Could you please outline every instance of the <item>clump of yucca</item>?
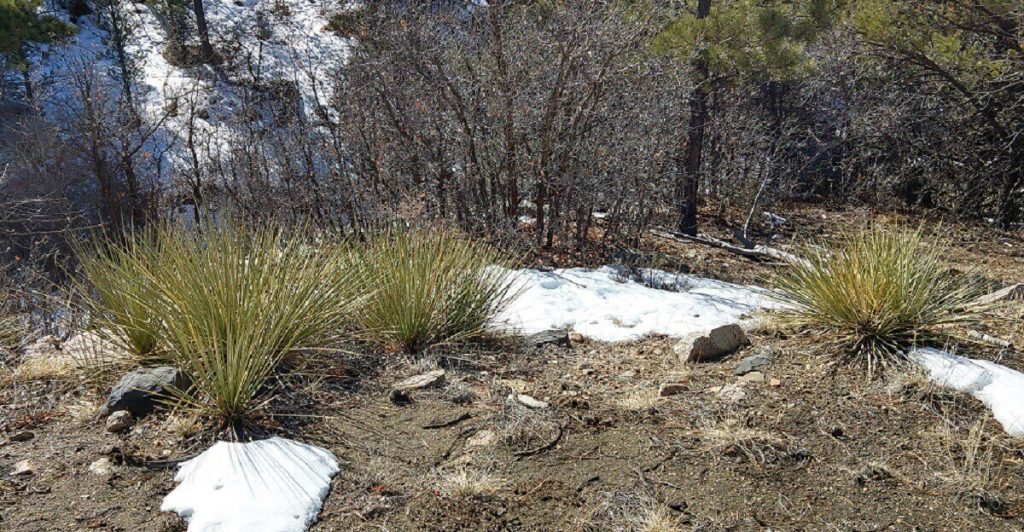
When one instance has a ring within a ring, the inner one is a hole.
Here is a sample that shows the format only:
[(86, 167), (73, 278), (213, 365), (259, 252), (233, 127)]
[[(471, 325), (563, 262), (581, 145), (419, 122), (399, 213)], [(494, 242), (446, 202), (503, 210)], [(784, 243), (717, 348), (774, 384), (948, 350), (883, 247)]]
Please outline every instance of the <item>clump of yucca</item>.
[(503, 309), (511, 295), (511, 277), (508, 258), (492, 246), (467, 238), (453, 230), (391, 230), (376, 236), (367, 247), (355, 255), (362, 285), (375, 287), (374, 293), (361, 306), (358, 316), (359, 322), (369, 335), (392, 348), (414, 353), (434, 344), (468, 339), (483, 334), (489, 321)]
[(864, 362), (870, 374), (889, 365), (902, 362), (908, 349), (949, 334), (952, 327), (977, 322), (985, 310), (972, 303), (986, 290), (984, 284), (976, 277), (953, 272), (943, 258), (948, 246), (943, 244), (926, 245), (921, 231), (902, 228), (891, 230), (874, 227), (868, 230), (851, 235), (838, 247), (806, 249), (807, 264), (793, 266), (779, 281), (788, 301), (794, 306), (787, 314), (799, 323), (814, 327), (839, 342), (848, 360)]
[(114, 284), (117, 275), (137, 276), (138, 281), (117, 283), (122, 290), (116, 297), (100, 298), (99, 303), (116, 322), (150, 324), (163, 361), (174, 364), (188, 374), (192, 382), (189, 390), (175, 390), (175, 396), (183, 406), (219, 416), (227, 425), (235, 426), (266, 403), (268, 380), (280, 370), (286, 356), (302, 349), (324, 346), (341, 327), (352, 307), (355, 290), (341, 253), (315, 254), (300, 234), (288, 234), (280, 229), (247, 229), (235, 223), (208, 224), (202, 234), (174, 225), (158, 225), (145, 236), (113, 251), (101, 251), (117, 244), (100, 244), (88, 274), (107, 269), (96, 282)]

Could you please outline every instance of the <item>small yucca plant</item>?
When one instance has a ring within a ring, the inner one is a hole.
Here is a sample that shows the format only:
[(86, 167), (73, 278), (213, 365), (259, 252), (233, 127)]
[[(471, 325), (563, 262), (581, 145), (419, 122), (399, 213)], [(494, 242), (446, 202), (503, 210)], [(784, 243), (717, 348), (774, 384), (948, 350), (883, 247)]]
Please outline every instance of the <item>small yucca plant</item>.
[(948, 247), (942, 244), (926, 245), (921, 231), (901, 228), (890, 230), (874, 227), (865, 231), (849, 235), (841, 245), (833, 248), (806, 248), (807, 265), (791, 267), (780, 279), (780, 287), (793, 307), (786, 314), (799, 323), (814, 327), (841, 345), (848, 360), (863, 362), (870, 373), (904, 360), (907, 349), (948, 334), (953, 326), (977, 322), (984, 310), (972, 304), (986, 289), (978, 277), (953, 273), (943, 258)]
[(355, 292), (352, 277), (338, 253), (317, 254), (305, 245), (305, 238), (276, 229), (249, 230), (235, 223), (208, 224), (201, 235), (177, 226), (161, 225), (152, 230), (152, 235), (122, 249), (125, 256), (108, 262), (113, 269), (126, 264), (123, 274), (140, 275), (145, 290), (126, 291), (116, 301), (120, 308), (129, 307), (143, 319), (156, 324), (157, 342), (165, 349), (164, 357), (191, 377), (191, 389), (173, 391), (182, 406), (217, 416), (234, 428), (267, 402), (267, 381), (281, 368), (286, 356), (302, 349), (324, 346), (341, 327), (351, 310)]
[(376, 236), (368, 247), (355, 255), (362, 285), (375, 287), (375, 291), (362, 305), (358, 315), (359, 321), (368, 334), (389, 347), (415, 353), (431, 345), (467, 339), (484, 334), (488, 324), (504, 307), (512, 295), (508, 258), (492, 246), (465, 237), (455, 230), (392, 230)]

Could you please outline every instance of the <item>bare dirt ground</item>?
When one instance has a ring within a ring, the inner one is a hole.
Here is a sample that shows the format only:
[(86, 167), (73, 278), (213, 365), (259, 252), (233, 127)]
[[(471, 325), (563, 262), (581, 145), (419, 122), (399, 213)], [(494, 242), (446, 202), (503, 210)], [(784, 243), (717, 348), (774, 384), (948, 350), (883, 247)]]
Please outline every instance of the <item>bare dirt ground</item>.
[[(615, 345), (578, 341), (571, 346), (528, 347), (509, 342), (444, 348), (415, 359), (383, 354), (359, 346), (328, 356), (291, 378), (270, 409), (277, 414), (260, 420), (263, 430), (322, 446), (334, 452), (342, 464), (314, 530), (1024, 530), (1024, 441), (1008, 438), (984, 406), (968, 396), (938, 389), (912, 370), (869, 381), (860, 371), (828, 366), (830, 352), (812, 339), (766, 327), (751, 334), (751, 346), (720, 361), (697, 364), (679, 363), (670, 338)], [(202, 451), (214, 435), (182, 417), (159, 411), (136, 424), (126, 435), (109, 434), (93, 415), (101, 396), (68, 379), (8, 381), (0, 389), (0, 529), (15, 531), (70, 530), (185, 530), (184, 521), (159, 509), (162, 497), (173, 488), (173, 463)], [(965, 267), (983, 265), (987, 275), (1001, 282), (1024, 281), (1024, 245), (1019, 238), (970, 228), (953, 232), (961, 247), (952, 259)], [(650, 245), (687, 263), (694, 274), (769, 285), (772, 267), (706, 248), (653, 241)], [(411, 393), (411, 404), (393, 404), (388, 391), (400, 379), (439, 367), (447, 371), (444, 386)], [(830, 232), (829, 216), (846, 221), (876, 218), (877, 213), (806, 211), (790, 220), (804, 234)], [(772, 362), (755, 377), (734, 375), (738, 362), (753, 353), (772, 354)], [(992, 324), (992, 332), (1023, 342), (1018, 325), (1009, 320)], [(980, 351), (1020, 370), (1024, 363), (1014, 351)], [(509, 395), (526, 394), (550, 405), (529, 409)], [(35, 472), (9, 475), (26, 459)], [(658, 394), (663, 385), (673, 385), (670, 395)]]

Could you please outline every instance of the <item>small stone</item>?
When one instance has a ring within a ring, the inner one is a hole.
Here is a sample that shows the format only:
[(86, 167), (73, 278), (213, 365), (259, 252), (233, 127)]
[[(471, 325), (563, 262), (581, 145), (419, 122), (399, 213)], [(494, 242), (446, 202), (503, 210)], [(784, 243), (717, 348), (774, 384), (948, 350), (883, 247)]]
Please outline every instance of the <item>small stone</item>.
[(113, 413), (107, 418), (106, 425), (106, 431), (114, 433), (121, 432), (130, 428), (133, 423), (133, 418), (130, 412), (124, 410), (120, 410)]
[(728, 324), (706, 331), (693, 333), (685, 337), (676, 344), (674, 349), (681, 362), (701, 362), (716, 359), (735, 351), (748, 342), (742, 328), (737, 324)]
[(33, 463), (28, 460), (23, 460), (16, 463), (13, 469), (9, 474), (13, 476), (24, 476), (35, 475), (38, 471)]
[(544, 331), (530, 335), (525, 340), (528, 345), (536, 347), (546, 345), (553, 345), (567, 347), (572, 347), (572, 341), (568, 329), (554, 329)]
[(9, 440), (12, 442), (25, 442), (30, 440), (34, 438), (34, 433), (30, 431), (21, 431), (10, 436)]
[(633, 371), (626, 371), (621, 374), (620, 375), (621, 378), (628, 379), (635, 377), (636, 373)]
[(773, 351), (769, 348), (764, 348), (753, 354), (743, 359), (739, 362), (734, 370), (734, 375), (741, 376), (754, 371), (758, 371), (762, 370), (770, 364), (773, 356)]
[(87, 468), (90, 472), (99, 476), (110, 476), (113, 472), (113, 463), (109, 458), (103, 457), (91, 463)]
[(543, 409), (549, 407), (549, 403), (534, 398), (528, 395), (524, 394), (513, 394), (516, 401), (525, 406), (532, 409)]
[(405, 390), (393, 389), (389, 394), (389, 399), (393, 404), (400, 405), (407, 405), (412, 403), (413, 401), (409, 393)]
[(667, 397), (677, 395), (682, 393), (686, 391), (687, 387), (683, 384), (679, 383), (667, 383), (661, 385), (659, 389), (659, 397)]
[(735, 403), (744, 400), (747, 396), (741, 385), (735, 384), (729, 384), (722, 387), (717, 393), (718, 396), (726, 401)]
[(485, 429), (479, 431), (471, 437), (466, 440), (466, 445), (470, 447), (483, 447), (491, 445), (495, 441), (496, 435), (493, 431)]
[(394, 390), (409, 391), (437, 387), (444, 384), (446, 374), (445, 370), (438, 369), (422, 374), (410, 377), (401, 381), (394, 386)]
[(773, 378), (769, 380), (769, 385), (773, 387), (777, 387), (781, 385), (781, 380), (780, 380), (776, 378)]
[(742, 376), (738, 380), (741, 382), (765, 382), (765, 376), (762, 372), (758, 371), (753, 371)]

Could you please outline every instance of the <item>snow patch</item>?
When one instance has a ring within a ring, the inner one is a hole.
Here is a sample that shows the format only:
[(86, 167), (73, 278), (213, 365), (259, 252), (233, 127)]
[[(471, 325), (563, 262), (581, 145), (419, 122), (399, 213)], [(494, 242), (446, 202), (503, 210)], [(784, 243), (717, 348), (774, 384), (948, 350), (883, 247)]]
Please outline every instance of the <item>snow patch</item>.
[(748, 319), (757, 310), (782, 307), (782, 303), (769, 290), (658, 270), (640, 270), (640, 276), (644, 283), (624, 278), (616, 268), (607, 266), (596, 270), (577, 268), (556, 270), (549, 272), (528, 269), (512, 271), (513, 285), (518, 295), (496, 319), (495, 327), (505, 327), (519, 334), (532, 334), (552, 329), (569, 328), (582, 335), (596, 340), (612, 342), (635, 340), (653, 334), (677, 337)]
[(1024, 374), (996, 363), (984, 360), (975, 360), (934, 348), (918, 348), (909, 353), (910, 358), (922, 366), (929, 372), (931, 380), (937, 384), (969, 393), (990, 408), (996, 420), (1000, 422), (1006, 432), (1012, 436), (1024, 436)]
[(180, 465), (174, 480), (180, 483), (163, 501), (161, 510), (175, 512), (189, 521), (188, 531), (197, 532), (260, 530), (266, 532), (282, 532), (303, 531), (314, 522), (328, 493), (331, 479), (339, 470), (335, 456), (325, 449), (276, 437), (270, 439), (244, 443), (218, 442), (200, 455)]

